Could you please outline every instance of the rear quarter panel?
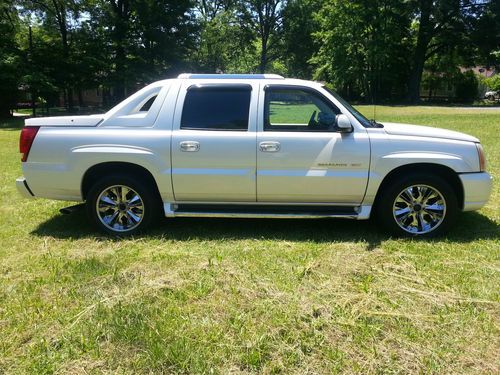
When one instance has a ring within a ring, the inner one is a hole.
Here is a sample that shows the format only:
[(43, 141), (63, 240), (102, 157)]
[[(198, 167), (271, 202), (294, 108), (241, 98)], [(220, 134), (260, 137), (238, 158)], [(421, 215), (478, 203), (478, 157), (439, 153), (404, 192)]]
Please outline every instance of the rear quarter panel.
[(162, 197), (166, 200), (171, 197), (170, 158), (170, 139), (171, 131), (152, 128), (142, 129), (104, 128), (67, 128), (41, 127), (32, 146), (27, 162), (23, 163), (23, 172), (35, 196), (47, 198), (78, 201), (82, 201), (81, 186), (83, 177), (86, 171), (94, 165), (106, 162), (126, 162), (139, 165), (150, 171), (156, 180)]

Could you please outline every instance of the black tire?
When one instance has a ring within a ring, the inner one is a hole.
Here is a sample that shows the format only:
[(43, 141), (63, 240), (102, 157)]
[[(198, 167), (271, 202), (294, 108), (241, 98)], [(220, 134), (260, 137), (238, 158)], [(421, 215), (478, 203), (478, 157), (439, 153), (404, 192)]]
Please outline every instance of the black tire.
[[(87, 213), (92, 221), (101, 232), (116, 236), (128, 236), (137, 234), (143, 232), (157, 222), (161, 214), (161, 199), (155, 187), (148, 181), (138, 176), (132, 176), (120, 174), (103, 177), (93, 184), (87, 195), (86, 205)], [(118, 192), (118, 195), (125, 194), (125, 200), (120, 197), (113, 199), (116, 195), (112, 192)], [(115, 205), (106, 203), (111, 200), (115, 203)], [(101, 210), (98, 210), (98, 199)], [(140, 203), (135, 197), (139, 197)], [(116, 213), (117, 217), (113, 218)], [(109, 206), (108, 210), (105, 209)]]
[[(378, 196), (375, 208), (376, 219), (384, 229), (399, 237), (434, 237), (442, 235), (448, 231), (455, 221), (459, 211), (456, 193), (450, 184), (439, 176), (422, 173), (417, 173), (398, 178), (383, 186)], [(423, 197), (433, 191), (427, 200)], [(407, 200), (412, 201), (407, 204)], [(443, 207), (445, 209), (437, 209)]]

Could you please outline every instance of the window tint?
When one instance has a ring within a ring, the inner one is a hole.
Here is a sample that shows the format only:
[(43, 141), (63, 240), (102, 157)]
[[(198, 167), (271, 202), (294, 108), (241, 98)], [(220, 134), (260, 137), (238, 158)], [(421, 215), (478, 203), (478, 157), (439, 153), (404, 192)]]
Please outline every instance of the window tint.
[(336, 115), (341, 113), (336, 107), (320, 94), (307, 89), (271, 88), (266, 89), (265, 110), (265, 131), (336, 131)]
[(189, 88), (185, 100), (182, 114), (181, 125), (181, 129), (216, 130), (227, 130), (246, 131), (248, 127), (249, 111), (251, 91), (251, 86), (247, 85), (225, 85), (223, 86), (194, 86)]

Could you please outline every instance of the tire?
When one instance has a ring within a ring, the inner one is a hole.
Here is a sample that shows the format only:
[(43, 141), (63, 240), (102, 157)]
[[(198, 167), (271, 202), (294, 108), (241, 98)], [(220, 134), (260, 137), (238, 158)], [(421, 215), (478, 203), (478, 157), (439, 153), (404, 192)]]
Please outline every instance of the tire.
[(399, 237), (435, 237), (446, 233), (455, 221), (458, 213), (458, 204), (456, 194), (451, 185), (439, 176), (420, 173), (399, 178), (386, 185), (380, 193), (375, 209), (376, 216), (380, 225), (391, 233)]
[(120, 174), (107, 176), (100, 179), (91, 187), (87, 195), (87, 200), (86, 204), (87, 212), (91, 220), (97, 227), (101, 231), (107, 234), (118, 236), (129, 236), (143, 232), (157, 222), (161, 213), (161, 200), (155, 188), (151, 186), (142, 179), (134, 176)]

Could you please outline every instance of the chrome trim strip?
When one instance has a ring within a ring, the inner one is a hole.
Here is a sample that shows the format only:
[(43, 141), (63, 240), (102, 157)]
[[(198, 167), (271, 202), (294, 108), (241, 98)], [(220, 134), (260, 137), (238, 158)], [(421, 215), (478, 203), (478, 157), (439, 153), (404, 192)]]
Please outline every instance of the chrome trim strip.
[(264, 214), (254, 213), (233, 213), (211, 212), (174, 212), (174, 217), (207, 217), (230, 218), (281, 218), (285, 219), (289, 218), (294, 219), (302, 219), (325, 218), (338, 218), (357, 219), (359, 215), (353, 214), (285, 214), (272, 214), (268, 213)]

